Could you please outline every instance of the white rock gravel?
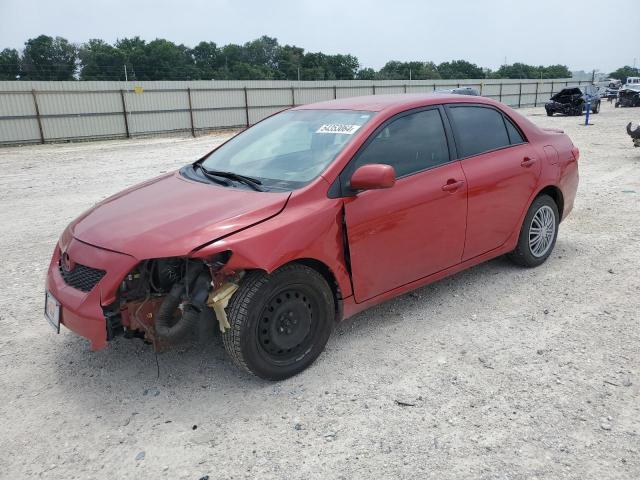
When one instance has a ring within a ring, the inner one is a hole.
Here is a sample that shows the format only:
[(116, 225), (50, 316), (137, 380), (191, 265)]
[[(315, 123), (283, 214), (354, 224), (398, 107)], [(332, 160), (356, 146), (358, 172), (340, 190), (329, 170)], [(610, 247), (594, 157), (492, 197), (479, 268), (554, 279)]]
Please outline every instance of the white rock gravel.
[(547, 118), (541, 108), (523, 110), (536, 124), (564, 128), (581, 150), (581, 183), (574, 212), (562, 226), (555, 252), (545, 265), (529, 271), (497, 259), (367, 311), (338, 326), (325, 351), (312, 368), (285, 382), (269, 383), (241, 374), (227, 359), (219, 339), (211, 345), (178, 349), (159, 356), (160, 379), (152, 350), (138, 341), (118, 340), (101, 352), (91, 353), (85, 341), (67, 331), (56, 337), (42, 318), (44, 273), (56, 240), (67, 223), (97, 201), (129, 185), (192, 161), (227, 135), (0, 148), (0, 478), (127, 479), (272, 478), (276, 479), (379, 478), (485, 479), (640, 479), (640, 155), (624, 131), (627, 121), (640, 119), (640, 109), (616, 109), (603, 103), (602, 113), (592, 117), (593, 125), (585, 128), (576, 117)]

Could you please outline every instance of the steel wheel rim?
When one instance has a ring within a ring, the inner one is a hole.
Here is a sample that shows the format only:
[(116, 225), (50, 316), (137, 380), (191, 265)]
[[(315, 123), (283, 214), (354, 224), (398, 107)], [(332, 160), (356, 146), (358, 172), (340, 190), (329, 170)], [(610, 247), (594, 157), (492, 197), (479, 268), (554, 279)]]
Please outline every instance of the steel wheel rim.
[(318, 326), (316, 318), (318, 314), (316, 302), (311, 293), (306, 288), (299, 286), (293, 286), (284, 289), (272, 296), (262, 312), (257, 328), (257, 341), (262, 354), (268, 358), (272, 363), (284, 365), (294, 363), (308, 353), (313, 343)]
[(551, 207), (544, 205), (537, 210), (532, 219), (529, 230), (529, 247), (531, 252), (534, 257), (539, 258), (547, 254), (552, 245), (555, 234), (556, 222), (555, 215)]

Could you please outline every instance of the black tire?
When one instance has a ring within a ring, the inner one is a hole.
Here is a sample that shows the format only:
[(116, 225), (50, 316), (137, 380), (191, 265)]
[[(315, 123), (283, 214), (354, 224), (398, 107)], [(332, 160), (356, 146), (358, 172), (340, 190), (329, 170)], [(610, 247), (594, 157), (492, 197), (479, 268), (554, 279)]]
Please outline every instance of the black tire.
[(546, 110), (547, 117), (548, 116), (550, 117), (553, 116), (553, 112), (548, 110)]
[[(525, 217), (515, 250), (508, 254), (508, 258), (516, 264), (525, 267), (535, 267), (544, 263), (551, 254), (554, 248), (558, 232), (558, 227), (560, 219), (557, 206), (554, 200), (548, 195), (539, 195), (532, 203)], [(547, 208), (550, 209), (553, 215), (554, 225), (552, 237), (548, 246), (544, 252), (534, 253), (530, 244), (530, 235), (536, 235), (530, 231), (534, 225), (534, 218), (539, 211), (548, 212)]]
[(619, 108), (620, 104), (619, 106), (619, 102), (616, 101), (614, 105), (615, 108)]
[(335, 301), (331, 290), (323, 276), (309, 267), (299, 264), (291, 264), (278, 269), (271, 274), (255, 271), (246, 274), (238, 290), (231, 299), (226, 310), (231, 328), (222, 335), (225, 348), (235, 364), (242, 369), (261, 378), (269, 380), (282, 380), (297, 374), (312, 364), (324, 349), (332, 330), (335, 318)]
[(592, 108), (592, 114), (598, 114), (600, 110), (600, 102), (597, 102)]

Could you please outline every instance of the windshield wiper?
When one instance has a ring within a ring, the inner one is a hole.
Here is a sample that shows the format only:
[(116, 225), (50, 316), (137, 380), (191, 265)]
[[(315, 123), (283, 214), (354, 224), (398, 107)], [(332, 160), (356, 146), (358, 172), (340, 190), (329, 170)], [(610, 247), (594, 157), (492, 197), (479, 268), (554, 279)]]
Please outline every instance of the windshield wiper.
[(265, 191), (265, 189), (261, 187), (262, 183), (261, 181), (255, 178), (239, 174), (232, 172), (213, 170), (206, 169), (202, 164), (197, 164), (205, 174), (209, 177), (214, 176), (231, 179), (245, 184), (257, 191)]
[(230, 186), (231, 184), (227, 181), (219, 177), (220, 176), (210, 174), (208, 170), (203, 167), (200, 163), (194, 163), (193, 165), (194, 171), (196, 167), (197, 167), (201, 169), (203, 175), (207, 178), (219, 184), (226, 186)]

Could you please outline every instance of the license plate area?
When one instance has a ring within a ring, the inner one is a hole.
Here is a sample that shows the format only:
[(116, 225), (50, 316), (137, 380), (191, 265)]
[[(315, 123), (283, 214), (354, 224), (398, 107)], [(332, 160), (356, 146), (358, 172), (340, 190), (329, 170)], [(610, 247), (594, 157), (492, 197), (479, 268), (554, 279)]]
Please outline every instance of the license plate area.
[(45, 301), (44, 314), (45, 318), (52, 327), (56, 332), (56, 333), (60, 333), (60, 315), (61, 305), (57, 300), (51, 293), (47, 291), (45, 295)]

